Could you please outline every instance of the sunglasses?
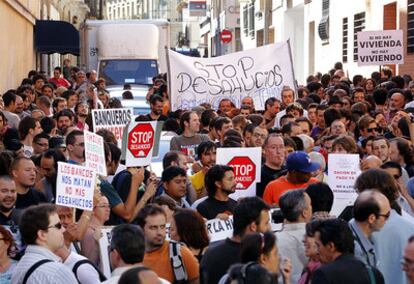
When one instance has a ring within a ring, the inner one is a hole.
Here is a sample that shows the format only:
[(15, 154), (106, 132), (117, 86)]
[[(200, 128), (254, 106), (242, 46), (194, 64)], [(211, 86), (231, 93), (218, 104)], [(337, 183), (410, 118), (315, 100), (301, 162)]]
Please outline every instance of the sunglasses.
[(54, 225), (48, 227), (48, 229), (51, 228), (55, 228), (59, 230), (62, 228), (62, 224), (60, 223), (58, 223)]
[(373, 132), (374, 130), (378, 132), (381, 130), (381, 129), (377, 127), (378, 128), (367, 128), (367, 132)]

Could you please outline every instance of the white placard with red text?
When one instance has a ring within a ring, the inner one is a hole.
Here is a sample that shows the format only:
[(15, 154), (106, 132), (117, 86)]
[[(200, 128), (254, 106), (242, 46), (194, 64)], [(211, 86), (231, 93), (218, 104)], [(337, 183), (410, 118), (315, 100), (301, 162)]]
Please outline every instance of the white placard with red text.
[(236, 189), (235, 193), (231, 194), (230, 197), (236, 200), (241, 197), (256, 196), (256, 183), (261, 181), (261, 170), (262, 148), (258, 147), (252, 148), (218, 148), (217, 153), (216, 164), (228, 165), (233, 167), (236, 181)]
[(119, 109), (96, 109), (92, 110), (92, 114), (93, 128), (95, 133), (101, 129), (106, 129), (112, 132), (115, 136), (118, 142), (118, 146), (121, 147), (124, 128), (131, 120), (133, 113), (133, 108), (121, 108)]
[(56, 204), (58, 205), (92, 211), (93, 209), (93, 198), (96, 180), (96, 173), (92, 169), (82, 166), (68, 163), (58, 162), (58, 167), (56, 191)]
[(103, 176), (107, 176), (106, 163), (105, 158), (103, 137), (96, 134), (88, 131), (84, 131), (85, 155), (85, 166), (90, 169), (94, 170), (98, 174)]
[(157, 121), (152, 121), (136, 122), (134, 121), (127, 125), (128, 132), (125, 150), (125, 164), (127, 167), (146, 166), (151, 163), (152, 155), (155, 143), (155, 137)]
[(357, 197), (357, 193), (354, 188), (355, 181), (361, 172), (360, 169), (360, 159), (358, 154), (329, 154), (328, 159), (328, 183), (333, 192), (334, 196), (334, 204), (331, 213), (336, 216), (340, 214), (346, 206), (352, 205)]

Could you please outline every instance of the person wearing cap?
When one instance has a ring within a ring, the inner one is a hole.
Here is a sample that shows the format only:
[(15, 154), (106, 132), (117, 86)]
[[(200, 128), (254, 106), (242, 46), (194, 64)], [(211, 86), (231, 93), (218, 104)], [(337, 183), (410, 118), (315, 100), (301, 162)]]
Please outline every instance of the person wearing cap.
[(275, 180), (269, 183), (266, 187), (264, 193), (263, 198), (268, 204), (273, 205), (279, 205), (279, 199), (282, 194), (290, 190), (300, 189), (305, 188), (310, 184), (318, 182), (318, 179), (312, 177), (312, 172), (313, 172), (319, 169), (320, 165), (316, 162), (312, 162), (309, 156), (306, 152), (300, 151), (295, 151), (290, 154), (287, 158), (286, 163), (286, 167), (288, 171), (286, 175), (282, 176)]

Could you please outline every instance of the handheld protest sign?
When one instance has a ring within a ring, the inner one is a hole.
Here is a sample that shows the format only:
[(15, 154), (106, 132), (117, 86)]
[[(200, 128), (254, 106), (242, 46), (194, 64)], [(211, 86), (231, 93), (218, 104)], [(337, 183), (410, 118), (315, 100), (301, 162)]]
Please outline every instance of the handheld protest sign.
[(128, 135), (126, 145), (126, 151), (125, 156), (126, 160), (125, 164), (127, 167), (142, 166), (148, 166), (151, 162), (153, 149), (154, 147), (156, 126), (157, 122), (155, 121), (147, 121), (143, 122), (131, 122), (128, 126)]
[(256, 110), (264, 110), (265, 101), (269, 98), (273, 97), (281, 99), (281, 92), (286, 85), (295, 90), (296, 85), (291, 56), (289, 41), (279, 43), (266, 45), (261, 47), (210, 58), (198, 58), (185, 56), (173, 51), (168, 50), (169, 70), (168, 79), (170, 86), (169, 91), (171, 102), (171, 110), (175, 111), (179, 109), (190, 109), (203, 103), (210, 103), (214, 109), (218, 109), (220, 101), (225, 98), (230, 99), (239, 108), (242, 100), (246, 96), (252, 97)]
[(108, 280), (111, 276), (111, 267), (109, 254), (110, 254), (111, 233), (114, 226), (105, 226), (100, 228), (101, 233), (101, 237), (99, 240), (99, 242), (100, 258), (102, 266), (102, 272), (106, 277)]
[(90, 169), (94, 170), (98, 174), (103, 176), (107, 176), (106, 162), (105, 158), (103, 137), (88, 131), (84, 131), (85, 153), (85, 166)]
[(261, 165), (262, 151), (260, 147), (255, 147), (253, 148), (218, 148), (217, 153), (216, 164), (224, 164), (233, 167), (236, 183), (236, 192), (229, 196), (234, 199), (237, 199), (241, 197), (252, 196), (256, 196), (256, 183), (261, 181)]
[(58, 162), (58, 169), (56, 191), (56, 204), (59, 205), (92, 211), (93, 209), (93, 199), (96, 180), (96, 173), (92, 169), (85, 167), (73, 164)]
[(357, 33), (358, 59), (358, 66), (380, 65), (393, 64), (404, 64), (403, 31), (401, 30), (382, 30), (380, 31), (365, 31)]
[(339, 216), (345, 208), (347, 206), (352, 205), (357, 197), (357, 193), (354, 188), (355, 181), (361, 172), (360, 169), (360, 160), (358, 154), (328, 154), (328, 183), (334, 194), (334, 202), (331, 213), (332, 215)]
[(123, 108), (119, 109), (92, 109), (92, 116), (93, 128), (95, 133), (101, 129), (106, 129), (112, 132), (115, 136), (118, 142), (118, 146), (121, 147), (122, 139), (123, 135), (124, 127), (130, 122), (133, 115), (133, 108)]

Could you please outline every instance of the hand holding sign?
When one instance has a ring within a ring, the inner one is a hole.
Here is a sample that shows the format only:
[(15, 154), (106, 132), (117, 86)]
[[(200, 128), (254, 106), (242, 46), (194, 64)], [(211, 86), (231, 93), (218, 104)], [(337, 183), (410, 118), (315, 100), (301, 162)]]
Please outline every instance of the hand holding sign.
[(139, 184), (141, 184), (144, 180), (144, 173), (145, 171), (143, 167), (135, 168), (137, 167), (131, 167), (127, 170), (131, 173), (132, 177), (132, 181), (133, 180)]

